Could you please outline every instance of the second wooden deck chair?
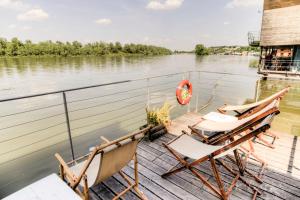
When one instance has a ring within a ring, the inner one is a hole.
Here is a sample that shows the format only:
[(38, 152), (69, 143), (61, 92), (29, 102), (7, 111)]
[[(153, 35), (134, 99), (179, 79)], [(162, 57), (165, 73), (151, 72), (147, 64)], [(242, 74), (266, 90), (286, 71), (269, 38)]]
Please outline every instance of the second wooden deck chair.
[[(236, 120), (244, 118), (249, 116), (257, 112), (266, 106), (274, 100), (279, 99), (277, 100), (281, 100), (285, 94), (289, 91), (290, 87), (286, 87), (278, 92), (266, 98), (256, 102), (250, 104), (240, 105), (225, 105), (217, 109), (220, 113), (213, 112), (208, 114), (205, 118), (208, 119), (213, 120), (217, 118), (228, 118), (228, 120)], [(257, 137), (263, 145), (268, 146), (266, 147), (274, 148), (274, 144), (275, 140), (279, 138), (278, 135), (271, 131), (267, 131), (264, 135), (266, 135), (272, 138), (272, 142), (269, 142), (265, 139), (264, 139), (262, 134)], [(231, 111), (232, 111), (236, 113), (236, 114), (237, 115), (233, 116), (226, 114)]]
[[(139, 181), (138, 183), (137, 158), (136, 151), (138, 142), (150, 128), (146, 128), (138, 132), (125, 136), (121, 138), (96, 147), (95, 147), (93, 151), (88, 154), (69, 163), (66, 163), (59, 154), (55, 154), (60, 164), (60, 174), (62, 179), (68, 183), (70, 187), (80, 195), (85, 200), (89, 199), (89, 188), (100, 183), (110, 177), (117, 173), (121, 175), (129, 185), (127, 188), (117, 195), (114, 199), (117, 199), (133, 188), (141, 199), (147, 199), (139, 189), (138, 187)], [(134, 183), (121, 171), (133, 158), (134, 162), (134, 172), (135, 178)], [(83, 187), (83, 191), (79, 190), (79, 186)]]
[[(254, 130), (252, 130), (243, 136), (238, 139), (226, 144), (220, 145), (212, 145), (206, 144), (200, 141), (195, 139), (183, 131), (183, 134), (175, 138), (166, 144), (163, 144), (166, 148), (178, 161), (181, 166), (178, 167), (178, 164), (161, 176), (166, 177), (170, 175), (181, 171), (187, 169), (191, 171), (200, 181), (222, 199), (227, 200), (239, 180), (247, 186), (253, 190), (253, 199), (255, 199), (257, 194), (261, 194), (258, 190), (247, 182), (241, 175), (237, 169), (237, 172), (220, 159), (225, 156), (239, 147), (239, 145), (255, 137), (259, 134), (269, 129), (270, 127), (269, 121), (273, 116), (279, 112), (277, 108), (271, 108), (267, 113), (262, 119), (263, 121), (259, 124), (261, 125)], [(200, 172), (196, 166), (206, 161), (209, 161), (211, 165), (213, 174), (217, 184), (217, 187), (208, 181)], [(226, 191), (225, 187), (220, 174), (217, 167), (216, 163), (222, 166), (230, 173), (235, 177)], [(229, 134), (221, 140), (225, 141), (230, 141), (231, 136)], [(188, 162), (189, 158), (193, 161)]]
[[(219, 112), (211, 112), (203, 116), (199, 123), (193, 125), (192, 128), (192, 132), (194, 132), (197, 134), (201, 133), (201, 134), (205, 136), (206, 134), (209, 139), (220, 133), (222, 133), (222, 131), (218, 132), (217, 131), (201, 130), (201, 128), (199, 125), (202, 121), (206, 120), (218, 122), (234, 122), (251, 116), (258, 112), (270, 104), (275, 100), (279, 100), (277, 101), (280, 102), (281, 98), (288, 92), (290, 87), (288, 87), (264, 99), (254, 103), (243, 105), (234, 106), (230, 105), (225, 105), (219, 108), (218, 109)], [(268, 134), (270, 134), (273, 138), (272, 144), (271, 144), (263, 139), (260, 134), (258, 137), (266, 146), (271, 147), (273, 148), (273, 144), (275, 140), (279, 137), (268, 130)], [(228, 111), (232, 111), (236, 112), (236, 115), (234, 116), (225, 113), (230, 112)]]
[[(273, 112), (274, 109), (278, 110), (279, 99), (275, 99), (265, 107), (261, 109), (257, 112), (247, 117), (238, 120), (230, 121), (220, 121), (204, 120), (198, 124), (194, 127), (189, 127), (192, 131), (192, 133), (196, 134), (204, 143), (217, 145), (224, 142), (224, 138), (231, 137), (231, 140), (233, 140), (235, 136), (240, 136), (260, 125), (265, 117), (269, 115), (270, 112)], [(246, 157), (243, 164), (238, 155), (237, 151), (234, 151), (236, 162), (243, 176), (244, 172), (245, 172), (254, 178), (257, 182), (262, 183), (261, 176), (266, 166), (266, 162), (259, 160), (262, 164), (260, 172), (256, 176), (251, 172), (245, 168), (246, 162), (249, 156), (253, 156), (255, 159), (259, 158), (254, 151), (244, 152)], [(205, 130), (216, 134), (210, 136), (206, 136), (201, 133)], [(251, 139), (246, 142), (251, 143)], [(270, 119), (270, 124), (273, 119), (274, 118)], [(239, 149), (243, 148), (242, 144)], [(253, 138), (260, 137), (258, 135)], [(197, 131), (202, 129), (202, 132)], [(261, 134), (265, 132), (261, 132)]]

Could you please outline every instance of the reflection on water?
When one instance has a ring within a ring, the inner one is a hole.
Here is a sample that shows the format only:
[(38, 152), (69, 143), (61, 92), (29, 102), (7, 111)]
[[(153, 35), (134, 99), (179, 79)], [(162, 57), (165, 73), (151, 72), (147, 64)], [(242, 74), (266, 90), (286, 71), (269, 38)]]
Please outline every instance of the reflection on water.
[(74, 69), (78, 70), (82, 69), (85, 65), (91, 65), (95, 67), (95, 68), (108, 66), (113, 68), (114, 67), (121, 67), (124, 61), (124, 57), (120, 56), (102, 57), (96, 57), (90, 56), (92, 57), (31, 57), (9, 58), (1, 58), (0, 64), (0, 68), (2, 71), (4, 70), (9, 74), (16, 72), (20, 74), (24, 73), (29, 70), (35, 72), (42, 69), (51, 71), (60, 69), (58, 70)]
[(300, 136), (300, 81), (278, 80), (260, 80), (258, 84), (258, 95), (259, 99), (263, 99), (272, 94), (279, 91), (287, 86), (291, 86), (290, 90), (284, 97), (280, 104), (280, 109), (281, 113), (275, 119), (272, 125), (272, 129), (278, 131), (295, 135)]
[(259, 60), (257, 59), (251, 59), (249, 63), (249, 67), (254, 68), (258, 68), (259, 62)]
[[(172, 119), (188, 111), (209, 112), (224, 104), (241, 104), (263, 98), (289, 85), (293, 86), (291, 91), (286, 95), (281, 104), (281, 113), (274, 122), (274, 129), (291, 134), (299, 135), (300, 100), (300, 82), (275, 80), (259, 81), (255, 68), (248, 67), (255, 57), (230, 56), (214, 56), (198, 57), (191, 54), (152, 57), (131, 56), (127, 57), (79, 57), (63, 58), (59, 57), (37, 58), (0, 58), (0, 92), (1, 98), (25, 95), (79, 87), (107, 82), (141, 78), (158, 75), (200, 70), (205, 72), (182, 73), (171, 76), (135, 81), (128, 83), (67, 93), (67, 98), (70, 114), (72, 134), (76, 157), (88, 152), (89, 147), (99, 144), (101, 135), (105, 135), (108, 139), (113, 139), (134, 130), (145, 123), (145, 105), (160, 106), (166, 99), (176, 106), (172, 111)], [(59, 152), (68, 160), (71, 158), (61, 94), (57, 94), (5, 103), (0, 103), (0, 198), (52, 172), (57, 172), (57, 163), (54, 158), (54, 153)], [(175, 92), (178, 83), (185, 78), (190, 79), (193, 84), (193, 97), (189, 106), (179, 106), (176, 101)], [(205, 73), (208, 71), (241, 74), (243, 76), (220, 73)]]

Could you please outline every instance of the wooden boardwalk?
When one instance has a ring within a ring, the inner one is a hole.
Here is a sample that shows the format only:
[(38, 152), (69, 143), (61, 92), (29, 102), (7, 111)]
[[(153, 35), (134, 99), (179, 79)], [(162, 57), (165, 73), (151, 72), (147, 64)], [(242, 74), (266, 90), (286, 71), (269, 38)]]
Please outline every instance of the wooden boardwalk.
[[(153, 199), (178, 200), (182, 199), (195, 200), (218, 199), (216, 196), (188, 171), (184, 171), (164, 179), (160, 175), (167, 171), (173, 165), (178, 162), (160, 145), (164, 142), (167, 142), (175, 136), (168, 134), (152, 142), (144, 140), (138, 145), (138, 151), (140, 188), (149, 199)], [(265, 172), (263, 178), (264, 184), (258, 184), (252, 180), (252, 183), (262, 190), (262, 195), (257, 199), (273, 199), (277, 200), (281, 199), (288, 200), (300, 199), (300, 182), (299, 173), (293, 173), (294, 169), (300, 164), (300, 159), (290, 159), (292, 153), (293, 158), (300, 156), (299, 141), (291, 136), (280, 136), (280, 139), (276, 141), (276, 149), (272, 149), (264, 150), (269, 162), (269, 166)], [(125, 187), (125, 182), (119, 175), (115, 175), (97, 186), (93, 187), (90, 191), (90, 196), (92, 200), (107, 199), (112, 199), (115, 194), (121, 192)], [(187, 114), (173, 121), (172, 125), (169, 130), (173, 134), (178, 134), (181, 128), (185, 128), (183, 124), (194, 123), (199, 116), (192, 114)], [(243, 184), (238, 183), (232, 194), (230, 199), (251, 199), (252, 193)], [(214, 181), (210, 168), (209, 163), (199, 164), (199, 169), (209, 181)], [(122, 170), (130, 177), (134, 178), (133, 163), (130, 164)], [(232, 182), (232, 177), (220, 168), (223, 180), (227, 183)], [(129, 192), (122, 199), (139, 199), (134, 192)], [(258, 172), (258, 166), (254, 163), (249, 163), (248, 168), (254, 172)], [(269, 153), (274, 150), (274, 153)]]

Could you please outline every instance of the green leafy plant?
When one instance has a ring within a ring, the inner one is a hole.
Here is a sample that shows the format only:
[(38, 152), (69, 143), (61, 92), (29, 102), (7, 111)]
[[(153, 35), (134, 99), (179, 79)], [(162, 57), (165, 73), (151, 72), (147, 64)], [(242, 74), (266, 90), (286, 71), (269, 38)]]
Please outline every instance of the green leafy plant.
[(170, 111), (172, 108), (172, 106), (167, 102), (165, 102), (163, 106), (159, 108), (155, 108), (151, 109), (146, 108), (147, 117), (147, 121), (148, 125), (160, 125), (162, 124), (166, 126), (167, 125), (170, 123)]

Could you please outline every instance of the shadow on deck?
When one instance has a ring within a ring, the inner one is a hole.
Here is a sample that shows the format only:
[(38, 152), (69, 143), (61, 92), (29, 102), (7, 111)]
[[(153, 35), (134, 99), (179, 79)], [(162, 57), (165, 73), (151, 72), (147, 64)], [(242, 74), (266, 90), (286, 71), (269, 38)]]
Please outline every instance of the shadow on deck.
[[(138, 145), (138, 151), (140, 188), (149, 199), (164, 199), (168, 200), (191, 199), (197, 200), (202, 199), (218, 199), (216, 196), (188, 171), (183, 171), (164, 179), (159, 176), (165, 172), (178, 162), (162, 147), (162, 142), (167, 142), (172, 139), (175, 135), (168, 134), (153, 142), (143, 141)], [(264, 184), (258, 184), (252, 180), (252, 183), (262, 191), (262, 195), (257, 199), (300, 199), (300, 186), (299, 171), (295, 172), (300, 159), (295, 159), (300, 155), (298, 141), (294, 136), (282, 135), (276, 142), (276, 149), (265, 148), (259, 144), (256, 145), (263, 156), (268, 156), (269, 167), (265, 170), (263, 178)], [(94, 187), (90, 191), (90, 195), (92, 200), (105, 199), (112, 199), (115, 194), (125, 189), (125, 182), (118, 174), (99, 185)], [(194, 124), (200, 116), (190, 113), (173, 121), (172, 125), (168, 131), (176, 135), (180, 133), (182, 128), (188, 124)], [(242, 184), (238, 183), (229, 199), (252, 199), (252, 192)], [(208, 162), (198, 166), (199, 169), (206, 178), (213, 183), (214, 179)], [(130, 164), (122, 170), (130, 177), (134, 178), (133, 163)], [(228, 184), (232, 181), (232, 176), (220, 168), (223, 180)], [(253, 172), (259, 172), (259, 166), (254, 163), (249, 163), (248, 168)], [(129, 192), (122, 199), (139, 199), (134, 192)], [(226, 161), (230, 164), (229, 160)]]

